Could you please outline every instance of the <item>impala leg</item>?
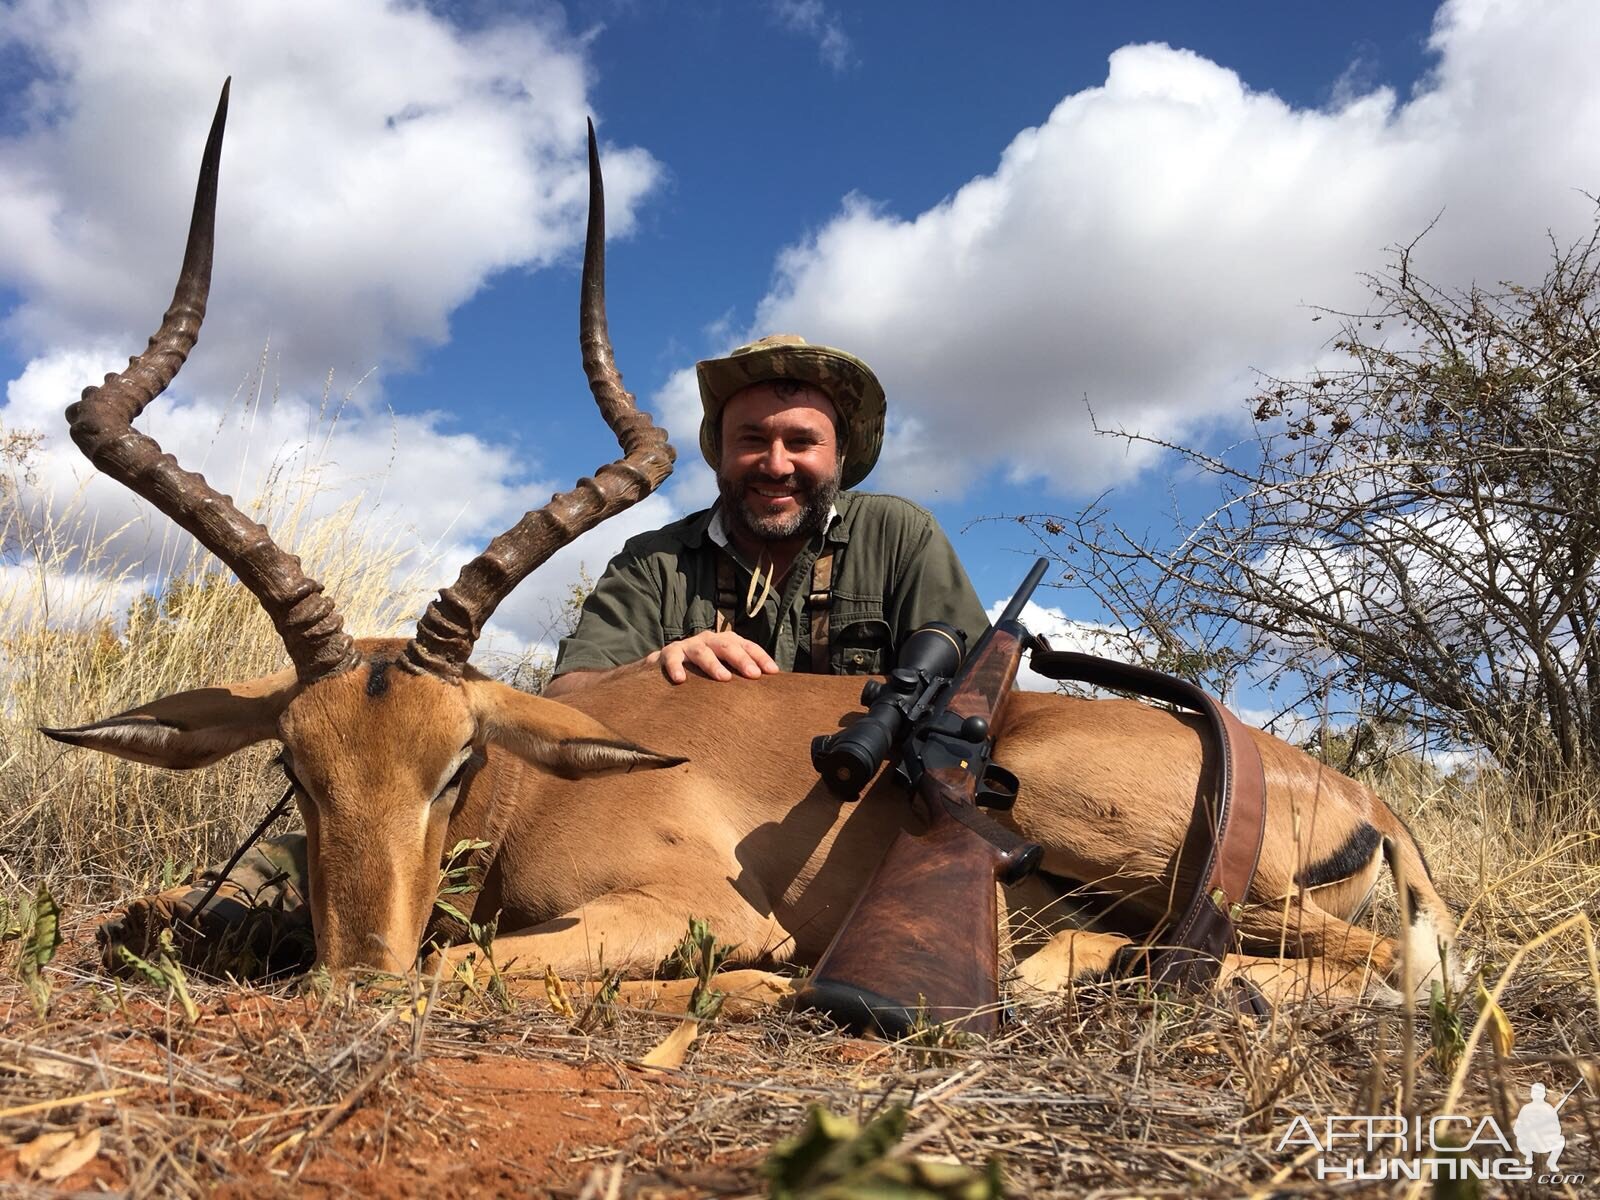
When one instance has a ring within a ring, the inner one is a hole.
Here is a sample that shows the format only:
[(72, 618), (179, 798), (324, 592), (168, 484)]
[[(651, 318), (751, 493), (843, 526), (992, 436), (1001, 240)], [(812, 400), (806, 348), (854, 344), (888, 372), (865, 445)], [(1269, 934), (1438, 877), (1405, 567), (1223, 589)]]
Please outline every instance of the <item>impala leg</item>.
[[(1393, 939), (1354, 925), (1325, 911), (1313, 902), (1304, 901), (1281, 907), (1258, 906), (1247, 909), (1239, 921), (1239, 932), (1248, 947), (1263, 950), (1275, 950), (1281, 945), (1285, 955), (1305, 959), (1326, 959), (1343, 967), (1368, 969), (1381, 978), (1388, 978), (1396, 970), (1400, 955), (1397, 944)], [(1420, 965), (1415, 968), (1419, 977), (1426, 968)]]
[(1244, 978), (1254, 985), (1273, 1007), (1310, 1000), (1357, 999), (1365, 995), (1372, 978), (1365, 962), (1352, 962), (1324, 957), (1300, 958), (1229, 955), (1224, 960), (1221, 982), (1225, 983), (1235, 977)]
[(1441, 939), (1449, 956), (1449, 930), (1442, 934), (1428, 911), (1418, 908), (1403, 945), (1399, 940), (1358, 927), (1321, 909), (1312, 901), (1276, 908), (1262, 906), (1246, 911), (1239, 928), (1247, 943), (1259, 948), (1283, 946), (1285, 953), (1316, 961), (1335, 994), (1349, 994), (1351, 977), (1365, 977), (1392, 1001), (1405, 989), (1405, 956), (1409, 955), (1410, 984), (1414, 996), (1426, 998), (1432, 981), (1441, 977)]
[(1131, 943), (1130, 939), (1121, 935), (1082, 930), (1067, 930), (1055, 935), (1042, 947), (1017, 963), (1012, 983), (1024, 991), (1047, 993), (1058, 991), (1071, 985), (1104, 977), (1110, 973), (1119, 952)]
[[(757, 915), (747, 904), (709, 903), (706, 898), (650, 889), (633, 889), (603, 896), (560, 917), (532, 927), (499, 934), (493, 944), (494, 957), (502, 972), (543, 975), (548, 967), (561, 977), (584, 977), (619, 969), (632, 976), (649, 973), (678, 947), (691, 918), (705, 918), (718, 941), (735, 947), (728, 962), (743, 964), (782, 956), (774, 952), (787, 937), (773, 919)], [(447, 962), (458, 965), (478, 953), (475, 946), (457, 946), (444, 952)]]
[[(1368, 980), (1365, 961), (1355, 963), (1327, 958), (1277, 958), (1229, 954), (1223, 962), (1217, 985), (1224, 988), (1235, 976), (1250, 980), (1272, 1006), (1315, 998), (1360, 997)], [(1025, 997), (1029, 994), (1047, 994), (1109, 976), (1116, 966), (1119, 952), (1132, 943), (1126, 936), (1081, 930), (1067, 930), (1056, 935), (1045, 946), (1018, 964), (1013, 984)]]

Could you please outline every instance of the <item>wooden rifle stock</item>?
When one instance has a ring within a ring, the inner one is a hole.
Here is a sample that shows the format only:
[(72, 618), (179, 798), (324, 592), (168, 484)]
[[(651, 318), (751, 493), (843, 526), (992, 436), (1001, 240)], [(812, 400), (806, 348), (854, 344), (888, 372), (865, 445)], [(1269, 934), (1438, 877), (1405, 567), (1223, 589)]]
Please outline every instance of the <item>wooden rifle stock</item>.
[[(966, 803), (935, 800), (928, 828), (920, 834), (900, 831), (802, 991), (800, 1005), (828, 1012), (839, 1022), (859, 1031), (874, 1029), (896, 1039), (911, 1032), (919, 1016), (979, 1034), (993, 1034), (998, 1024), (998, 913), (996, 885), (1027, 874), (1031, 846)], [(972, 828), (979, 823), (992, 827), (1007, 846)]]
[(821, 1010), (857, 1031), (875, 1029), (891, 1037), (906, 1036), (922, 1018), (979, 1034), (992, 1034), (999, 1024), (997, 883), (1015, 883), (1036, 868), (1043, 850), (989, 818), (976, 807), (979, 796), (1009, 804), (1016, 791), (1015, 780), (989, 763), (993, 739), (1029, 635), (1016, 618), (1047, 564), (1040, 560), (1010, 605), (969, 656), (939, 708), (910, 736), (899, 771), (912, 783), (928, 825), (919, 835), (901, 830), (844, 921), (798, 998), (799, 1006)]

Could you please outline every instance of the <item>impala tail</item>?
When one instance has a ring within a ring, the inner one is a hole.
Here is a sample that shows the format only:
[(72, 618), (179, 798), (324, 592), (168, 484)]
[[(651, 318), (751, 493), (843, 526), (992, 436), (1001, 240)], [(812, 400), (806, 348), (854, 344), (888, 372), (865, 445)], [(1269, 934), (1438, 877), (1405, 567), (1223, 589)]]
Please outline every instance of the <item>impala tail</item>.
[[(1432, 982), (1439, 980), (1453, 990), (1463, 984), (1463, 971), (1455, 945), (1456, 927), (1452, 913), (1437, 890), (1423, 854), (1406, 824), (1387, 806), (1381, 806), (1373, 813), (1381, 824), (1382, 848), (1401, 901), (1401, 909), (1408, 923), (1403, 935), (1403, 969), (1410, 973), (1414, 993), (1419, 999), (1429, 996)], [(1397, 974), (1395, 982), (1403, 987), (1405, 981)]]

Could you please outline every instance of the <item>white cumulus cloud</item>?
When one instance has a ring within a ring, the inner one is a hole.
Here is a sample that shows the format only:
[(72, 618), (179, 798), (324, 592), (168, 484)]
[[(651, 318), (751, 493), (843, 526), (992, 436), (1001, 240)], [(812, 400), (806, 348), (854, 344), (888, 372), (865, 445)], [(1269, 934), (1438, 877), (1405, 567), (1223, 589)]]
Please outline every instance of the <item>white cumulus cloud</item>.
[(840, 17), (819, 0), (771, 0), (771, 11), (774, 21), (783, 29), (815, 41), (822, 61), (836, 73), (846, 70), (855, 60), (853, 43), (844, 29)]
[(1125, 46), (1111, 55), (1104, 84), (1065, 97), (1041, 125), (1018, 132), (990, 173), (968, 181), (928, 211), (903, 217), (860, 195), (848, 195), (836, 217), (779, 257), (776, 283), (758, 306), (750, 335), (786, 329), (860, 353), (881, 373), (897, 417), (875, 486), (926, 495), (927, 461), (938, 461), (946, 488), (992, 474), (1082, 493), (1129, 477), (1150, 459), (1094, 438), (1086, 400), (1099, 424), (1181, 439), (1239, 419), (1255, 371), (1303, 371), (1315, 361), (1334, 321), (1315, 325), (1309, 305), (1360, 305), (1359, 273), (1382, 266), (1384, 247), (1411, 240), (1438, 217), (1417, 258), (1432, 280), (1459, 283), (1543, 274), (1550, 232), (1572, 237), (1591, 221), (1600, 174), (1600, 24), (1585, 0), (1522, 4), (1463, 0), (1440, 9), (1431, 40), (1436, 66), (1409, 99), (1382, 88), (1354, 96), (1347, 85), (1328, 109), (1297, 108), (1195, 53), (1158, 44)]
[[(201, 149), (222, 79), (232, 74), (234, 85), (222, 165), (213, 299), (201, 345), (184, 376), (188, 388), (230, 388), (267, 337), (280, 350), (291, 388), (308, 385), (330, 369), (358, 374), (448, 336), (448, 315), (497, 270), (547, 264), (580, 244), (588, 189), (583, 135), (589, 106), (582, 49), (553, 25), (521, 21), (466, 32), (416, 6), (356, 0), (332, 6), (299, 0), (262, 5), (216, 5), (187, 0), (85, 6), (54, 0), (25, 0), (7, 9), (6, 37), (41, 65), (14, 120), (21, 129), (0, 143), (0, 280), (24, 297), (6, 319), (6, 333), (27, 352), (108, 337), (136, 349), (156, 324), (176, 275)], [(625, 233), (658, 168), (644, 150), (607, 148), (608, 213), (614, 234)]]
[[(1053, 650), (1078, 652), (1119, 661), (1129, 661), (1128, 644), (1129, 633), (1113, 626), (1071, 618), (1060, 608), (1030, 600), (1024, 606), (1020, 616), (1023, 627), (1035, 636), (1045, 638)], [(1029, 665), (1029, 660), (1025, 655), (1018, 672), (1016, 686), (1024, 690), (1056, 691), (1060, 683), (1034, 671)], [(990, 622), (996, 621), (1012, 598), (1006, 597), (995, 601), (986, 609)]]

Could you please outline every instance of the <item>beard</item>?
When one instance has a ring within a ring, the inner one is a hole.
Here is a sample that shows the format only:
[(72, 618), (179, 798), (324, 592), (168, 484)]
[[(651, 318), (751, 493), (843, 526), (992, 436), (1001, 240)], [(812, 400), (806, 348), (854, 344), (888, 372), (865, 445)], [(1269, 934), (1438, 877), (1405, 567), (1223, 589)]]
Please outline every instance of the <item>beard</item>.
[[(840, 477), (837, 469), (830, 477), (807, 484), (797, 476), (790, 480), (776, 481), (755, 470), (734, 480), (719, 474), (717, 480), (726, 520), (759, 541), (782, 541), (813, 534), (823, 529), (840, 490)], [(788, 512), (772, 513), (763, 511), (752, 502), (746, 491), (751, 486), (793, 487), (796, 507)]]

